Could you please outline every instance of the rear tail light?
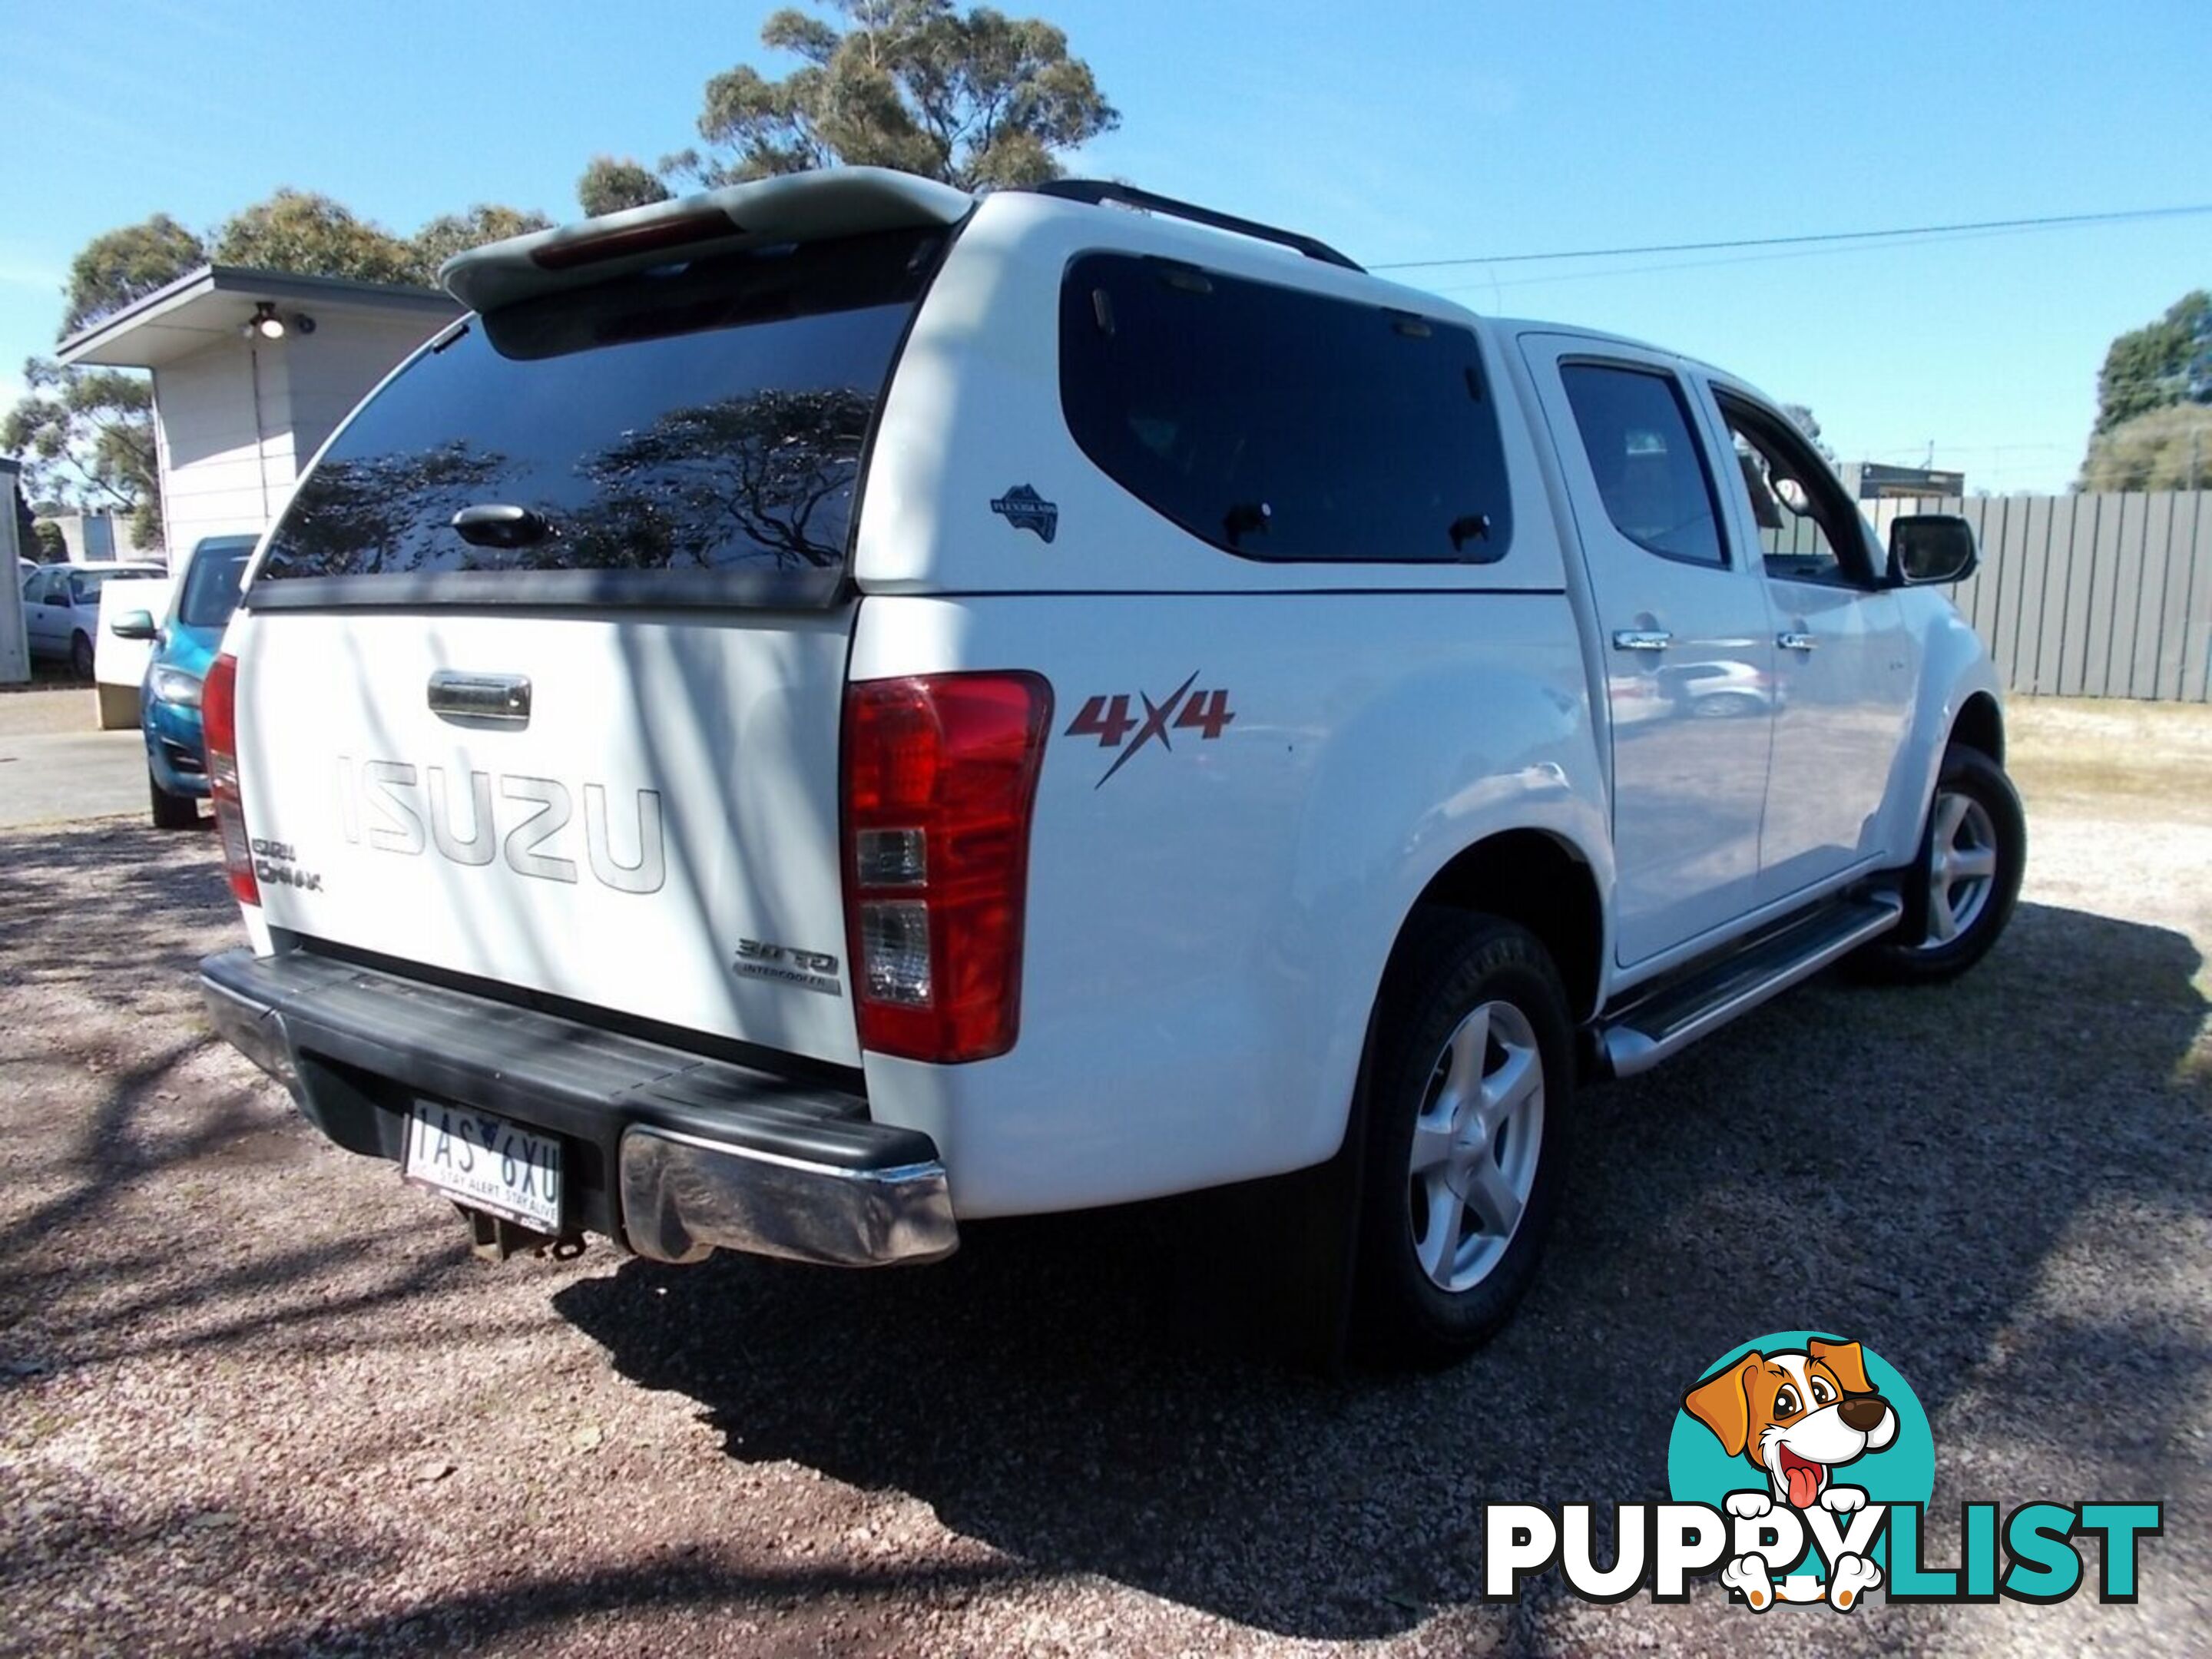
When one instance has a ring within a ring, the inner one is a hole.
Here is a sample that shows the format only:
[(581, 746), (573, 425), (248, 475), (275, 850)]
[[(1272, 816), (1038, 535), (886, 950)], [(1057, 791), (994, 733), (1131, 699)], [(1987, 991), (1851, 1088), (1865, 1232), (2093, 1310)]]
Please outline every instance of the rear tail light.
[(1052, 711), (1049, 685), (1030, 673), (960, 673), (864, 683), (849, 687), (845, 705), (843, 854), (850, 962), (862, 1047), (878, 1052), (945, 1064), (987, 1058), (1011, 1049), (1017, 1036), (1031, 807)]
[(240, 902), (258, 906), (261, 901), (244, 816), (238, 771), (235, 722), (236, 658), (226, 653), (217, 657), (204, 679), (201, 702), (204, 738), (211, 797), (222, 845), (228, 884), (234, 896)]

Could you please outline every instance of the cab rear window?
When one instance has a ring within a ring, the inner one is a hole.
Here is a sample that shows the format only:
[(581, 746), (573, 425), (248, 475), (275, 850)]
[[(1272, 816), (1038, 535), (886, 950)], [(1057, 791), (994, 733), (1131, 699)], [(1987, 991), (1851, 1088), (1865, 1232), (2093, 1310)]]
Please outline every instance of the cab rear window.
[(1061, 403), (1071, 432), (1092, 461), (1132, 494), (1195, 537), (1242, 557), (1288, 561), (1492, 562), (1506, 553), (1512, 519), (1495, 408), (1472, 331), (1431, 319), (1157, 259), (1100, 252), (1075, 260), (1063, 280), (1060, 336)]
[(536, 299), (470, 319), (417, 358), (357, 412), (294, 494), (246, 602), (251, 606), (362, 603), (728, 602), (824, 599), (842, 585), (866, 443), (898, 347), (933, 264), (942, 233), (895, 232), (705, 259)]

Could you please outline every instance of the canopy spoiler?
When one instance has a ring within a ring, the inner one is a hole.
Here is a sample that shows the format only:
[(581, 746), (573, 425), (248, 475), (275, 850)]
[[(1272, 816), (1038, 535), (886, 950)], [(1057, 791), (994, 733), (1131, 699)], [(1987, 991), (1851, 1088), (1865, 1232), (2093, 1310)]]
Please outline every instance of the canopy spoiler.
[(781, 176), (717, 189), (490, 244), (450, 258), (439, 271), (441, 283), (464, 306), (483, 313), (550, 293), (591, 286), (635, 271), (705, 255), (877, 231), (957, 223), (975, 208), (975, 198), (949, 185), (888, 169), (852, 167)]

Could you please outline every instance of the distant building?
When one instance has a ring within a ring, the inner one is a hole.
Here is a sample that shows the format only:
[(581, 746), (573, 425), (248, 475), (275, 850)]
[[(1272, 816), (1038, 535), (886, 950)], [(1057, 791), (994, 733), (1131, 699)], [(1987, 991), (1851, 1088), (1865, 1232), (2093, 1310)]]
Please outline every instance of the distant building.
[(73, 512), (46, 515), (42, 521), (54, 525), (59, 530), (70, 562), (111, 562), (153, 556), (153, 550), (142, 548), (136, 540), (130, 520), (105, 512), (88, 513)]
[(1841, 465), (1841, 479), (1857, 501), (1877, 501), (1893, 499), (1941, 500), (1963, 498), (1966, 493), (1964, 473), (1856, 461)]
[(192, 272), (63, 342), (56, 356), (64, 364), (151, 369), (157, 458), (163, 498), (164, 539), (176, 575), (193, 544), (211, 534), (261, 532), (283, 509), (300, 474), (341, 419), (411, 350), (461, 311), (443, 292), (216, 265)]

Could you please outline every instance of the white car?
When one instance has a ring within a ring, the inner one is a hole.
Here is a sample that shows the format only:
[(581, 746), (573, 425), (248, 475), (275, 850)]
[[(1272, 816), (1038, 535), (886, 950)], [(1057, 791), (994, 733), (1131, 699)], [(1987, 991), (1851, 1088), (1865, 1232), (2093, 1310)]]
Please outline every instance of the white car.
[(67, 662), (78, 678), (89, 679), (93, 674), (100, 591), (106, 582), (164, 578), (167, 569), (155, 563), (62, 564), (40, 566), (25, 579), (22, 591), (26, 630), (32, 657)]
[[(212, 790), (250, 945), (204, 964), (210, 1014), (330, 1137), (462, 1205), (487, 1252), (599, 1233), (663, 1261), (728, 1249), (859, 1266), (940, 1258), (977, 1218), (1098, 1206), (1297, 1173), (1273, 1211), (1285, 1273), (1310, 1272), (1379, 1347), (1437, 1356), (1479, 1341), (1525, 1290), (1558, 1200), (1580, 1085), (1642, 1069), (1836, 959), (1902, 980), (1954, 975), (1991, 947), (2014, 906), (2026, 850), (1991, 665), (1942, 592), (1976, 557), (1963, 520), (1903, 520), (1886, 550), (1779, 409), (1735, 376), (1654, 348), (1561, 325), (1495, 320), (1372, 277), (1318, 242), (1117, 186), (1066, 183), (986, 196), (865, 169), (757, 182), (493, 246), (453, 261), (445, 282), (471, 309), (379, 389), (333, 440), (263, 548), (204, 696)], [(1802, 503), (1786, 558), (1761, 544), (1771, 497)]]

